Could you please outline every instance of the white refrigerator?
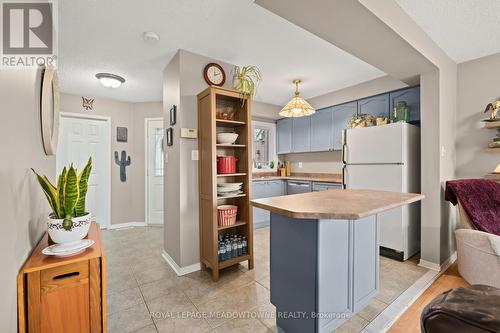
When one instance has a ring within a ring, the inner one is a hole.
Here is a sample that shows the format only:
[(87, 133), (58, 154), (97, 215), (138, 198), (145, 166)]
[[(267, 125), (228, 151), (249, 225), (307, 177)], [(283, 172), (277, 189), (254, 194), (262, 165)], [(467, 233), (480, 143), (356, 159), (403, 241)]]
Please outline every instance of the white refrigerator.
[[(344, 130), (342, 156), (343, 166), (342, 173), (343, 187), (349, 189), (365, 189), (420, 193), (420, 131), (418, 127), (402, 122), (378, 126)], [(394, 209), (380, 214), (380, 254), (400, 260), (405, 260), (412, 256), (420, 250), (420, 203), (413, 204)]]

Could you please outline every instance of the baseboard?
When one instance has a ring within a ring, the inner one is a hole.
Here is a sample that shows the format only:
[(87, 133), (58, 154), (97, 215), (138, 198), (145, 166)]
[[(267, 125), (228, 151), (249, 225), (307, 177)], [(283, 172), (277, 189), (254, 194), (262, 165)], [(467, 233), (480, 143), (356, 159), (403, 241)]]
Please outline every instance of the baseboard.
[(421, 259), (420, 260), (418, 265), (422, 267), (436, 271), (443, 271), (447, 269), (453, 262), (455, 262), (457, 254), (456, 250), (450, 257), (441, 264), (438, 264)]
[(126, 222), (128, 223), (112, 224), (106, 228), (110, 230), (116, 229), (120, 229), (136, 227), (143, 227), (148, 225), (144, 222)]
[(164, 249), (162, 252), (162, 256), (164, 259), (170, 266), (175, 272), (178, 276), (180, 276), (188, 274), (193, 272), (198, 271), (202, 268), (201, 267), (200, 263), (196, 263), (185, 267), (180, 267), (170, 256)]

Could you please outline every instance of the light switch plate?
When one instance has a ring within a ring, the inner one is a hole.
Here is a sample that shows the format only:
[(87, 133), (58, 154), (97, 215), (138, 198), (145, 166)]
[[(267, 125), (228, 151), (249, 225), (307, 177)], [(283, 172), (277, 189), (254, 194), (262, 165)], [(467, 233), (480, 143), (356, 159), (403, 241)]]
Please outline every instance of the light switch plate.
[(302, 168), (303, 167), (303, 163), (301, 162), (298, 163), (298, 168)]
[(191, 158), (194, 162), (195, 161), (199, 160), (199, 154), (198, 150), (192, 150), (191, 154)]
[(198, 137), (198, 133), (197, 129), (191, 128), (181, 128), (181, 138), (186, 138), (195, 139)]

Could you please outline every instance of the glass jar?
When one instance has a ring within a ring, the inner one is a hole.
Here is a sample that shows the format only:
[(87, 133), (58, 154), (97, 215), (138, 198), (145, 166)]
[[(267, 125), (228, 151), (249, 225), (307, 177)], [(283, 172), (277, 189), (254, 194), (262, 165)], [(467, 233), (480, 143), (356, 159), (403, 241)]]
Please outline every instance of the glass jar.
[(393, 116), (393, 121), (396, 122), (409, 122), (410, 114), (410, 109), (406, 102), (404, 101), (399, 101), (401, 102), (397, 102), (396, 106), (394, 107)]

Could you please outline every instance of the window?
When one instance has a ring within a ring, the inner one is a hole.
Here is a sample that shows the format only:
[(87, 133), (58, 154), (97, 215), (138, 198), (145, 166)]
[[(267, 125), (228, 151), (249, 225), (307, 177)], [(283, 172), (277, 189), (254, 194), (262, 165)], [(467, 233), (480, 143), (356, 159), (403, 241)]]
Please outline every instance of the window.
[(268, 171), (274, 168), (277, 159), (275, 155), (275, 124), (262, 122), (252, 121), (253, 127), (253, 144), (252, 142), (253, 150), (253, 169), (258, 171), (259, 170), (264, 170)]

